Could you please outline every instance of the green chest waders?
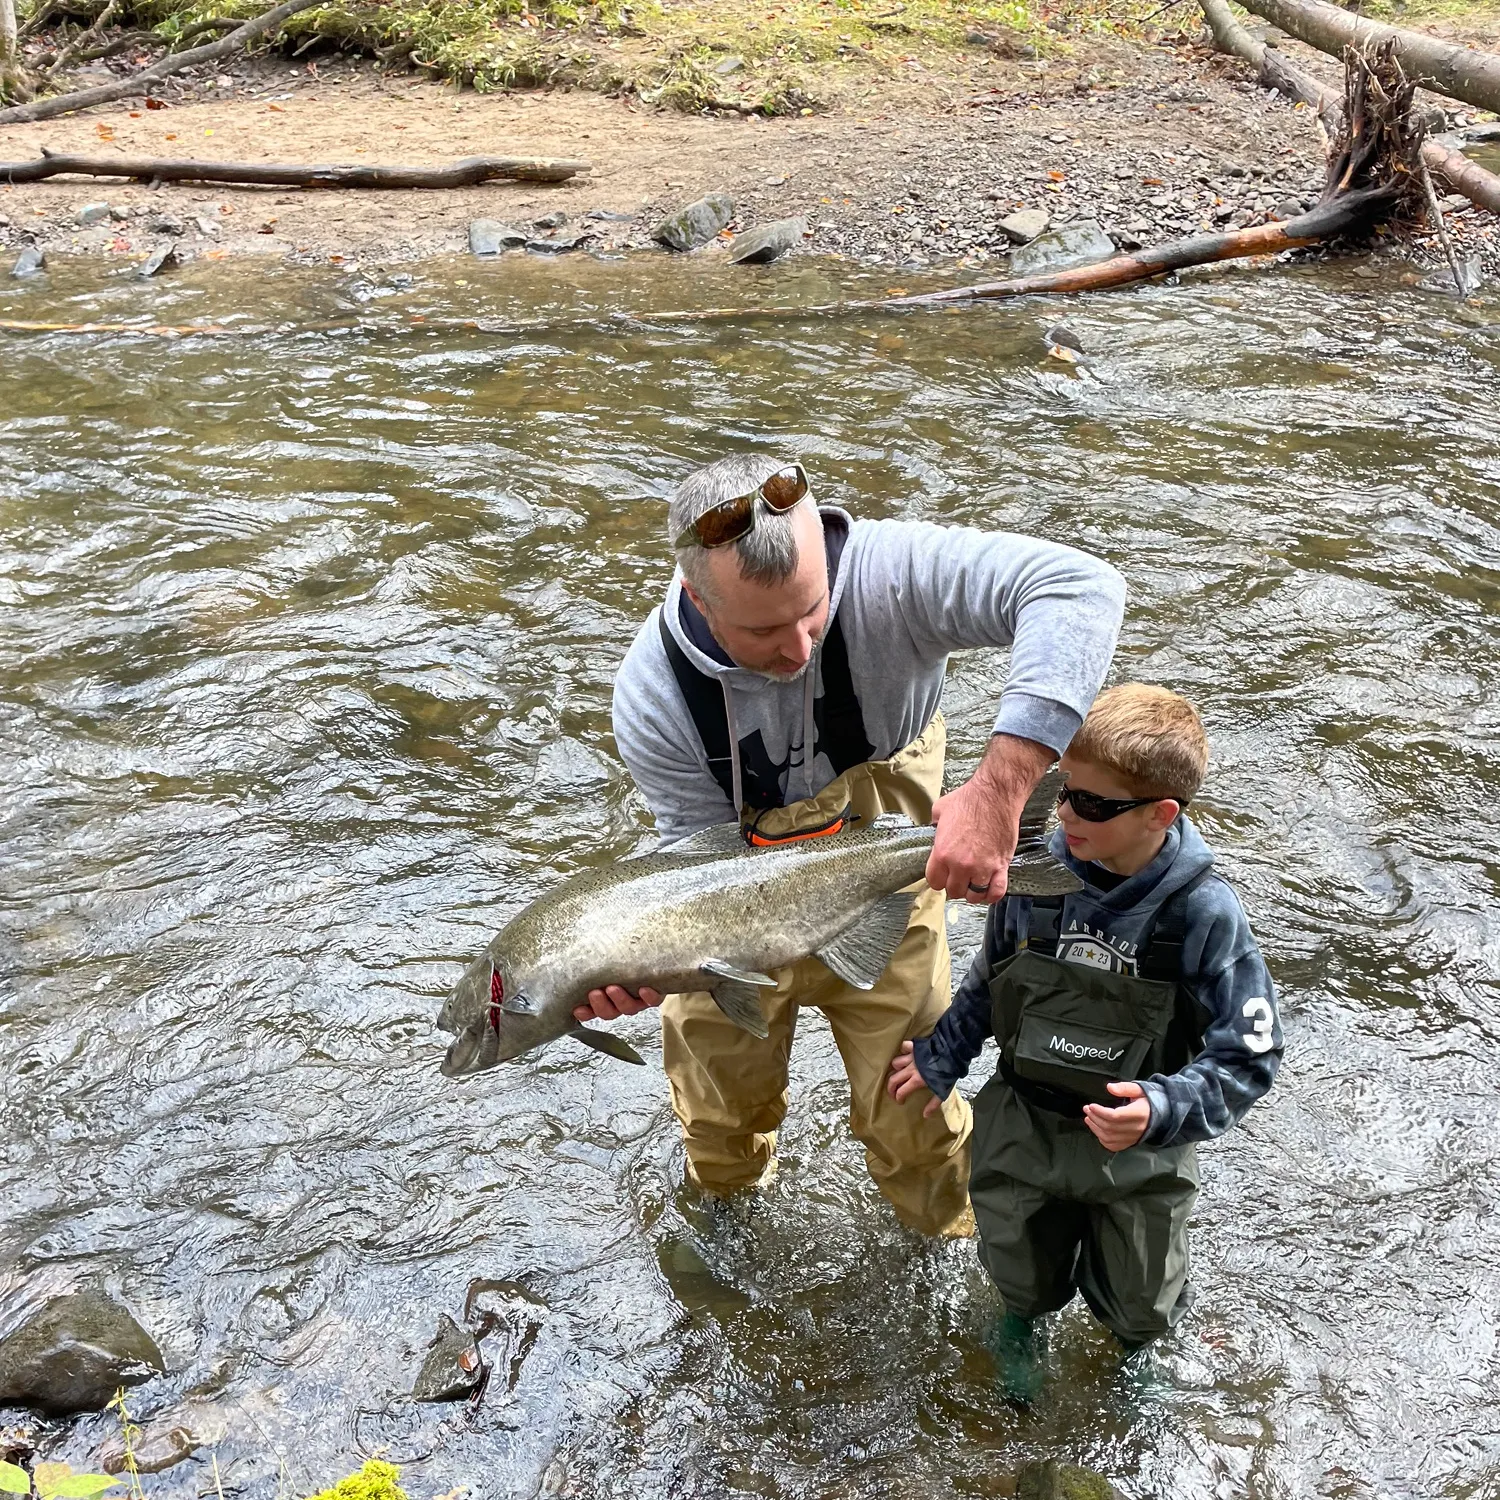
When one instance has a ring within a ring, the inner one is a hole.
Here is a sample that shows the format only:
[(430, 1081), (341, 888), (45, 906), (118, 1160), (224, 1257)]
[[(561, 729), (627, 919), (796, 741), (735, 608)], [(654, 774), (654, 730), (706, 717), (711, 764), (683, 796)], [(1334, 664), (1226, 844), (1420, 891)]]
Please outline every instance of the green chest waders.
[(1058, 958), (1061, 900), (1033, 900), (1025, 946), (993, 967), (990, 985), (993, 1033), (1000, 1047), (1000, 1070), (1007, 1083), (1031, 1102), (1059, 1114), (1081, 1115), (1084, 1102), (1118, 1104), (1106, 1085), (1175, 1071), (1191, 1059), (1201, 1041), (1196, 1018), (1180, 989), (1185, 901), (1207, 871), (1171, 897), (1138, 947), (1137, 976)]
[[(1180, 983), (1187, 897), (1206, 872), (1168, 899), (1137, 947), (1137, 975), (1116, 972), (1056, 956), (1087, 940), (1088, 934), (1059, 934), (1062, 900), (1034, 900), (1022, 949), (994, 966), (990, 984), (993, 1030), (1001, 1051), (998, 1071), (976, 1098), (971, 1191), (983, 1260), (1009, 1311), (1026, 1320), (1061, 1307), (1080, 1292), (1096, 1316), (1130, 1347), (1146, 1342), (1172, 1327), (1191, 1305), (1186, 1231), (1199, 1180), (1193, 1146), (1137, 1147), (1110, 1154), (1081, 1119), (1086, 1102), (1120, 1105), (1106, 1085), (1179, 1070), (1201, 1047), (1202, 1016)], [(1107, 958), (1107, 946), (1095, 940), (1097, 956)]]

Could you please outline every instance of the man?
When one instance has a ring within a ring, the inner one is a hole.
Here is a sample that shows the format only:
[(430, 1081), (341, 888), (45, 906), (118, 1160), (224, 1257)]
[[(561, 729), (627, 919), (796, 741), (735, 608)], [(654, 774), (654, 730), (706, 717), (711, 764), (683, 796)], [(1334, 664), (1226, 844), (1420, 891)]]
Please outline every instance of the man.
[[(1110, 663), (1123, 609), (1124, 583), (1111, 567), (1071, 548), (1008, 534), (901, 521), (856, 521), (841, 508), (815, 506), (802, 465), (736, 454), (689, 475), (671, 501), (668, 532), (680, 566), (663, 605), (643, 625), (617, 676), (613, 705), (615, 740), (666, 841), (738, 818), (757, 841), (830, 830), (844, 817), (896, 812), (938, 825), (927, 880), (905, 936), (874, 990), (854, 990), (813, 957), (776, 974), (777, 988), (761, 992), (770, 1036), (759, 1040), (727, 1020), (707, 993), (636, 996), (617, 986), (593, 992), (579, 1019), (610, 1019), (661, 1003), (665, 1065), (694, 1185), (715, 1196), (754, 1185), (770, 1167), (787, 1102), (788, 1062), (797, 1010), (816, 1005), (828, 1018), (851, 1084), (851, 1129), (865, 1147), (868, 1170), (903, 1222), (927, 1234), (965, 1233), (970, 1110), (955, 1090), (932, 1116), (901, 1108), (884, 1091), (886, 1067), (902, 1041), (929, 1033), (948, 1006), (951, 986), (943, 898), (993, 904), (1003, 898), (1024, 799), (1082, 722)], [(941, 797), (945, 736), (939, 705), (949, 652), (976, 647), (1010, 648), (1010, 668), (988, 750), (970, 781)]]

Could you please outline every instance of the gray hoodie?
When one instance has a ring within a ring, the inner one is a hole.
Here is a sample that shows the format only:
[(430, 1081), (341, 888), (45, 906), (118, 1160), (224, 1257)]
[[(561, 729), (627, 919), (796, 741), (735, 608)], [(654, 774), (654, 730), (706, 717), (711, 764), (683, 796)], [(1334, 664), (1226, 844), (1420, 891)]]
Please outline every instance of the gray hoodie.
[[(1061, 755), (1082, 721), (1108, 669), (1120, 625), (1126, 588), (1111, 566), (1072, 548), (1019, 535), (896, 520), (855, 520), (839, 508), (822, 507), (831, 581), (830, 620), (837, 615), (847, 645), (852, 680), (875, 760), (888, 758), (920, 735), (939, 707), (948, 655), (963, 648), (1010, 648), (1010, 664), (993, 731), (1038, 741)], [(730, 730), (742, 760), (777, 781), (782, 805), (816, 794), (836, 778), (834, 768), (819, 746), (817, 702), (822, 698), (821, 648), (804, 679), (780, 683), (736, 666), (717, 648), (677, 577), (636, 638), (617, 675), (613, 701), (614, 733), (624, 761), (653, 812), (663, 839), (677, 839), (737, 815), (714, 776), (659, 637), (659, 613), (693, 666), (721, 683)]]

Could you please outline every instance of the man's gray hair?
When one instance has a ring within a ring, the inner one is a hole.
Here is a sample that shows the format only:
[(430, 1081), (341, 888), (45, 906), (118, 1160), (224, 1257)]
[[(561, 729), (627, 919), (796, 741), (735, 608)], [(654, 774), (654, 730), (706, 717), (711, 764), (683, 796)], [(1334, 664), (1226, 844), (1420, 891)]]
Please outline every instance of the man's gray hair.
[[(773, 474), (787, 465), (788, 460), (765, 455), (736, 454), (723, 457), (689, 475), (678, 487), (670, 501), (668, 520), (669, 542), (674, 544), (683, 531), (709, 510), (729, 500), (755, 492)], [(792, 521), (797, 508), (778, 515), (757, 502), (755, 526), (733, 545), (742, 578), (770, 587), (784, 582), (795, 574), (800, 560)], [(709, 552), (692, 541), (674, 551), (685, 578), (699, 595), (708, 598), (710, 591)]]

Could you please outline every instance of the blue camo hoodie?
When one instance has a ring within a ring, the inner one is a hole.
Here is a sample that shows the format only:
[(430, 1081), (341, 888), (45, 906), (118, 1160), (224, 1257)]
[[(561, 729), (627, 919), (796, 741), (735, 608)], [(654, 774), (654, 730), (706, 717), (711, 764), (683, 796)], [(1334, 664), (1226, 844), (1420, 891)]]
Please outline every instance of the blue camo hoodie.
[[(1179, 1072), (1140, 1080), (1152, 1113), (1141, 1143), (1160, 1147), (1214, 1139), (1239, 1121), (1274, 1080), (1284, 1045), (1272, 982), (1236, 894), (1224, 880), (1210, 874), (1187, 897), (1182, 983), (1199, 1005), (1204, 1038), (1201, 1052)], [(1134, 975), (1138, 945), (1166, 899), (1213, 864), (1213, 853), (1185, 814), (1173, 824), (1156, 859), (1109, 891), (1093, 883), (1101, 869), (1069, 856), (1061, 829), (1055, 830), (1050, 847), (1086, 884), (1085, 889), (1064, 899), (1057, 956), (1065, 960)], [(930, 1036), (914, 1042), (916, 1067), (933, 1094), (945, 1099), (992, 1034), (989, 982), (994, 964), (1015, 953), (1029, 922), (1031, 899), (1007, 896), (988, 915), (984, 945), (948, 1010)]]

